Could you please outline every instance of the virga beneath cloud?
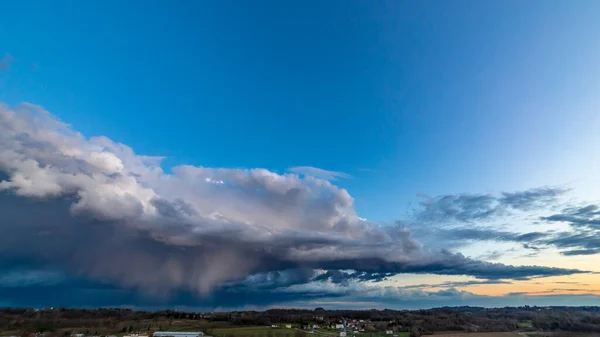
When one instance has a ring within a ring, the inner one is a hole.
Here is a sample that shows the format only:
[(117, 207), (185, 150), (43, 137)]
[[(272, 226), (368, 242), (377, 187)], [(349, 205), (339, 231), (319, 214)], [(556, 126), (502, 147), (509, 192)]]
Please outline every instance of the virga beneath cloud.
[[(381, 226), (362, 219), (356, 213), (350, 193), (327, 180), (313, 176), (314, 168), (282, 174), (264, 169), (211, 168), (185, 165), (173, 167), (168, 174), (160, 167), (161, 157), (137, 155), (130, 147), (103, 137), (86, 138), (38, 106), (23, 104), (14, 108), (0, 105), (0, 208), (4, 235), (0, 236), (1, 269), (10, 271), (15, 268), (44, 269), (115, 285), (161, 294), (182, 290), (208, 294), (218, 287), (258, 287), (265, 282), (277, 287), (326, 281), (330, 283), (377, 281), (398, 273), (427, 273), (445, 275), (469, 275), (484, 279), (522, 279), (585, 272), (576, 269), (535, 266), (513, 266), (476, 260), (448, 250), (435, 250), (412, 239), (410, 231), (398, 225)], [(437, 198), (428, 203), (416, 219), (422, 221), (453, 219), (464, 222), (487, 218), (508, 209), (526, 210), (549, 202), (565, 191), (556, 189), (537, 189), (503, 196), (466, 196)], [(535, 241), (539, 235), (497, 232), (495, 238), (522, 242)], [(463, 230), (456, 235), (476, 237), (482, 233)]]

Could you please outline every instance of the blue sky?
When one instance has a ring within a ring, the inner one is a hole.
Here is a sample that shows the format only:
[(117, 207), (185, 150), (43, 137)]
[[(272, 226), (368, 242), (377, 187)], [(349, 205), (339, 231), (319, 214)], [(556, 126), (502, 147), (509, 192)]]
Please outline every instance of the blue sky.
[[(560, 205), (569, 214), (566, 201), (592, 204), (598, 200), (600, 101), (600, 38), (599, 3), (595, 1), (450, 1), (326, 1), (212, 1), (63, 1), (10, 1), (0, 7), (0, 83), (0, 100), (12, 110), (23, 101), (38, 105), (86, 137), (103, 136), (132, 148), (136, 154), (166, 157), (160, 165), (165, 175), (190, 177), (190, 169), (171, 170), (181, 165), (236, 169), (264, 168), (281, 175), (294, 167), (305, 166), (344, 173), (331, 181), (335, 188), (312, 197), (320, 202), (345, 189), (354, 200), (350, 212), (386, 229), (400, 219), (421, 242), (433, 241), (432, 248), (448, 248), (472, 258), (514, 248), (496, 237), (492, 253), (482, 248), (486, 241), (464, 247), (453, 242), (435, 243), (425, 225), (419, 221), (423, 198), (466, 194), (495, 195), (550, 186), (570, 190)], [(531, 223), (524, 227), (541, 232), (570, 228), (567, 222), (536, 227), (531, 218), (553, 215), (536, 212), (492, 219), (481, 227), (517, 229), (514, 218)], [(177, 188), (148, 179), (141, 185), (164, 197), (174, 195)], [(230, 184), (231, 175), (219, 171), (203, 177)], [(528, 263), (566, 267), (538, 257)], [(247, 210), (240, 205), (231, 216), (239, 221)], [(128, 154), (112, 151), (128, 169)], [(13, 189), (18, 189), (14, 171), (7, 170)], [(176, 196), (192, 203), (193, 190)], [(576, 266), (587, 271), (591, 259)], [(557, 244), (543, 241), (560, 255)], [(217, 204), (208, 214), (223, 211)], [(340, 204), (347, 207), (342, 194)]]

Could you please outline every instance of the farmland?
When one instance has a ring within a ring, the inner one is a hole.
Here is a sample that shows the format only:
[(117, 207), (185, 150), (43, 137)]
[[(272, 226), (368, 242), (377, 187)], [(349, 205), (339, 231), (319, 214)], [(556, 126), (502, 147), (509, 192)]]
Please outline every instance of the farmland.
[(253, 327), (247, 327), (225, 328), (211, 329), (207, 330), (207, 333), (215, 337), (260, 337), (264, 336), (283, 337), (294, 337), (297, 330), (293, 329), (279, 328), (273, 328), (265, 326), (255, 326)]
[[(262, 337), (266, 336), (279, 337), (320, 336), (320, 337), (331, 336), (339, 336), (340, 332), (339, 330), (326, 330), (318, 329), (312, 334), (301, 330), (281, 328), (274, 328), (263, 326), (256, 326), (252, 327), (226, 328), (211, 329), (207, 330), (208, 334), (215, 337)], [(365, 337), (379, 337), (390, 336), (380, 332), (371, 332), (369, 333), (356, 333), (358, 334), (348, 333), (348, 336)], [(409, 332), (400, 332), (396, 334), (400, 337), (409, 337)]]
[(457, 332), (455, 333), (451, 333), (435, 334), (435, 337), (524, 337), (524, 335), (522, 335), (518, 332), (495, 332), (473, 333), (469, 333)]
[[(409, 330), (414, 337), (434, 334), (438, 337), (487, 337), (519, 337), (571, 336), (590, 335), (600, 332), (600, 307), (529, 307), (489, 309), (485, 308), (461, 307), (412, 311), (388, 310), (327, 310), (320, 308), (314, 310), (294, 309), (274, 309), (263, 311), (202, 312), (159, 311), (153, 312), (124, 309), (26, 309), (10, 308), (0, 309), (0, 336), (24, 336), (65, 337), (75, 334), (94, 336), (137, 334), (149, 337), (155, 331), (201, 331), (216, 337), (249, 337), (266, 336), (270, 337), (329, 336), (339, 336), (340, 330), (332, 328), (346, 322), (349, 330), (364, 329), (365, 333), (354, 333), (349, 331), (348, 336), (367, 337), (379, 337), (391, 329), (403, 337), (409, 337)], [(317, 326), (314, 334), (306, 333), (313, 325)]]
[(517, 323), (517, 326), (520, 328), (532, 328), (533, 326), (532, 322), (530, 321), (525, 321)]

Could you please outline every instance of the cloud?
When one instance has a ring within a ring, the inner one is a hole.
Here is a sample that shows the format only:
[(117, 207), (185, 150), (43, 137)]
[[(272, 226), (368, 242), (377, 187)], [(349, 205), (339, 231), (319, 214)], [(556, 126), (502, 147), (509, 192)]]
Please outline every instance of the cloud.
[(330, 180), (344, 179), (348, 179), (353, 177), (347, 173), (335, 171), (330, 171), (314, 167), (306, 166), (299, 166), (297, 167), (291, 167), (286, 171), (294, 173), (301, 175), (310, 176), (322, 179), (332, 181)]
[(577, 249), (575, 250), (569, 250), (561, 252), (561, 254), (566, 256), (583, 255), (592, 255), (600, 253), (600, 249)]
[(5, 71), (10, 69), (10, 66), (14, 59), (10, 54), (6, 53), (1, 59), (0, 57), (0, 71)]
[(574, 227), (585, 227), (597, 229), (600, 229), (600, 208), (596, 205), (589, 205), (582, 207), (572, 207), (564, 209), (562, 213), (551, 215), (552, 216), (541, 217), (541, 220), (552, 222), (565, 222)]
[[(426, 245), (441, 247), (447, 249), (455, 249), (469, 245), (478, 242), (489, 242), (516, 243), (525, 248), (534, 249), (532, 244), (544, 238), (548, 238), (552, 237), (552, 233), (535, 231), (531, 232), (513, 232), (505, 230), (500, 230), (490, 225), (477, 223), (465, 225), (449, 225), (443, 222), (439, 223), (430, 223), (424, 226), (421, 222), (398, 222), (402, 225), (409, 229), (413, 237)], [(510, 251), (498, 252), (499, 253), (505, 253)], [(497, 253), (496, 257), (500, 256)]]
[(466, 194), (444, 195), (433, 198), (421, 195), (424, 199), (420, 204), (421, 208), (417, 210), (413, 216), (419, 221), (432, 222), (445, 222), (449, 221), (462, 222), (469, 222), (490, 220), (495, 217), (509, 215), (515, 211), (528, 211), (536, 209), (542, 209), (555, 203), (559, 197), (565, 194), (568, 190), (563, 188), (555, 187), (545, 187), (509, 193), (507, 192), (503, 193), (499, 196), (488, 194)]
[[(516, 192), (504, 192), (497, 194), (451, 194), (432, 197), (420, 195), (423, 199), (407, 218), (398, 223), (410, 230), (413, 237), (427, 246), (434, 246), (447, 249), (455, 249), (480, 242), (516, 243), (524, 249), (530, 250), (526, 257), (536, 256), (544, 249), (554, 247), (564, 251), (564, 255), (592, 255), (599, 246), (595, 227), (600, 220), (600, 207), (593, 205), (564, 207), (569, 204), (562, 198), (571, 190), (561, 187), (542, 187)], [(540, 228), (540, 222), (535, 220), (550, 222), (566, 222), (573, 228), (569, 231), (547, 230), (543, 231), (531, 229)], [(559, 208), (563, 208), (562, 213), (539, 216), (554, 211)], [(494, 256), (483, 258), (492, 261), (503, 253), (498, 251)], [(521, 222), (525, 226), (514, 226)]]
[[(0, 105), (0, 211), (3, 217), (0, 256), (6, 268), (22, 268), (54, 270), (68, 276), (129, 289), (141, 289), (158, 297), (183, 292), (199, 293), (206, 296), (244, 285), (247, 290), (264, 275), (275, 284), (308, 284), (314, 280), (310, 270), (353, 270), (353, 279), (360, 281), (372, 280), (398, 273), (429, 273), (449, 275), (468, 275), (488, 279), (515, 279), (580, 273), (580, 270), (537, 266), (511, 266), (474, 260), (453, 252), (431, 250), (412, 239), (410, 232), (397, 226), (378, 226), (359, 217), (354, 208), (353, 199), (347, 191), (313, 175), (278, 174), (265, 169), (208, 168), (185, 165), (174, 167), (166, 174), (160, 166), (161, 157), (139, 156), (129, 147), (104, 137), (86, 138), (38, 106), (24, 104), (13, 108)], [(485, 197), (462, 198), (458, 203), (463, 211), (452, 216), (459, 218), (479, 217), (481, 207), (499, 201)], [(340, 275), (330, 271), (328, 281)], [(450, 210), (458, 204), (452, 200)]]
[(496, 204), (497, 200), (494, 196), (488, 195), (474, 195), (463, 194), (459, 195), (448, 195), (432, 198), (427, 198), (421, 202), (422, 209), (416, 214), (416, 218), (420, 221), (432, 222), (453, 221), (467, 222), (487, 219), (496, 214), (498, 208)]
[(542, 250), (538, 247), (532, 246), (528, 244), (523, 244), (523, 248), (532, 250), (537, 251)]
[(557, 282), (553, 282), (551, 283), (560, 284), (569, 284), (582, 285), (586, 285), (586, 286), (590, 284), (582, 283), (583, 282), (570, 281), (559, 281)]
[(489, 241), (512, 242), (530, 242), (547, 236), (549, 234), (540, 232), (516, 233), (512, 232), (495, 230), (492, 228), (450, 228), (439, 234), (451, 239), (460, 240)]
[[(480, 295), (456, 288), (476, 282), (460, 282), (435, 285), (436, 290), (426, 290), (433, 286), (397, 287), (392, 286), (376, 287), (366, 286), (360, 283), (336, 284), (329, 282), (312, 282), (277, 288), (245, 288), (238, 286), (216, 288), (208, 297), (198, 297), (195, 293), (181, 292), (168, 297), (141, 297), (133, 290), (81, 280), (74, 280), (47, 286), (33, 285), (10, 288), (0, 288), (0, 296), (7, 306), (20, 307), (58, 306), (65, 307), (130, 307), (138, 309), (185, 308), (189, 310), (211, 310), (218, 308), (225, 310), (243, 309), (249, 306), (257, 310), (275, 307), (304, 307), (313, 308), (319, 306), (330, 308), (357, 309), (385, 308), (400, 309), (417, 309), (448, 306), (461, 306), (465, 305), (487, 307), (534, 305), (544, 306), (553, 305), (595, 305), (600, 297), (592, 294), (578, 295), (569, 295), (554, 293), (515, 293), (504, 296), (492, 296)], [(485, 284), (493, 282), (481, 281)]]
[(47, 286), (56, 284), (62, 282), (65, 277), (62, 273), (50, 270), (13, 270), (0, 274), (0, 287), (6, 288), (36, 286), (42, 285)]
[[(567, 223), (572, 229), (567, 231), (548, 231), (514, 232), (496, 229), (499, 227), (486, 224), (499, 219), (506, 222), (507, 216), (510, 222), (511, 210), (526, 211), (536, 210), (543, 211), (559, 205), (556, 198), (564, 193), (565, 189), (540, 188), (514, 193), (502, 193), (500, 198), (490, 195), (453, 196), (449, 195), (433, 198), (423, 204), (423, 208), (415, 211), (414, 220), (400, 222), (410, 229), (414, 237), (425, 242), (443, 243), (446, 248), (455, 248), (467, 245), (473, 242), (489, 241), (518, 243), (525, 249), (534, 251), (526, 256), (536, 256), (540, 251), (549, 247), (558, 248), (564, 256), (600, 254), (600, 209), (597, 205), (571, 206), (564, 208), (561, 212), (537, 218), (543, 221), (553, 223)], [(527, 221), (527, 219), (517, 217), (515, 221)], [(428, 226), (421, 226), (422, 222), (428, 223)]]
[(540, 217), (540, 220), (551, 223), (565, 223), (569, 225), (572, 230), (553, 233), (545, 238), (539, 238), (536, 243), (555, 247), (561, 250), (561, 254), (566, 256), (587, 255), (591, 255), (600, 253), (600, 207), (596, 205), (591, 204), (583, 206), (570, 206), (565, 208), (559, 213)]
[(499, 204), (514, 209), (525, 211), (542, 208), (552, 204), (561, 196), (568, 192), (568, 189), (553, 187), (555, 188), (546, 187), (541, 188), (537, 188), (519, 192), (507, 193), (505, 191), (499, 199)]
[(496, 280), (472, 280), (468, 281), (448, 281), (440, 283), (434, 284), (419, 284), (397, 287), (403, 289), (417, 289), (438, 288), (451, 288), (464, 287), (472, 285), (493, 284), (510, 284), (510, 281)]
[(480, 255), (477, 259), (489, 261), (492, 260), (497, 260), (501, 258), (504, 254), (504, 252), (500, 251), (491, 251), (484, 254)]
[(380, 282), (387, 279), (387, 277), (394, 275), (394, 273), (378, 273), (356, 272), (351, 272), (340, 270), (329, 270), (313, 278), (311, 281), (327, 281), (331, 282), (335, 284), (341, 283), (342, 284), (347, 284), (351, 281), (359, 281), (363, 282), (365, 281)]
[(542, 240), (538, 243), (556, 247), (557, 248), (563, 250), (561, 253), (568, 256), (577, 255), (590, 255), (600, 252), (600, 231), (587, 229), (577, 229), (576, 231), (562, 232), (558, 232), (548, 239)]

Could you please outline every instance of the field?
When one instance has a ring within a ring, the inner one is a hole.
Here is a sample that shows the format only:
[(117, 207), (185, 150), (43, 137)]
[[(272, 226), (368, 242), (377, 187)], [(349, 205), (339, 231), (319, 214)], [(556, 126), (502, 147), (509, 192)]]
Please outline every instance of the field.
[[(201, 331), (213, 337), (304, 337), (313, 336), (317, 337), (339, 336), (340, 331), (326, 329), (332, 323), (341, 321), (347, 312), (338, 311), (293, 309), (274, 309), (263, 312), (252, 311), (238, 312), (192, 313), (171, 310), (148, 312), (109, 308), (99, 309), (42, 309), (0, 308), (0, 336), (32, 336), (37, 333), (45, 333), (44, 337), (63, 337), (79, 333), (89, 336), (101, 336), (114, 335), (118, 337), (128, 334), (137, 333), (150, 336), (154, 331)], [(522, 307), (495, 309), (463, 308), (456, 310), (446, 308), (406, 312), (390, 310), (378, 311), (348, 311), (351, 320), (361, 318), (367, 322), (365, 330), (381, 330), (377, 332), (348, 333), (348, 337), (388, 337), (383, 332), (389, 321), (397, 320), (401, 326), (408, 328), (416, 327), (421, 330), (422, 337), (427, 337), (426, 333), (432, 333), (437, 337), (600, 337), (600, 308), (594, 307), (579, 308), (571, 307), (554, 307), (545, 309)], [(298, 327), (318, 320), (320, 328), (311, 333), (293, 328), (271, 327), (273, 323), (281, 325), (288, 323)], [(516, 332), (464, 332), (473, 329), (504, 331), (520, 330)], [(407, 332), (401, 332), (399, 337), (410, 337)], [(531, 318), (536, 317), (535, 323)]]
[[(351, 336), (362, 337), (389, 337), (392, 335), (386, 335), (385, 333), (379, 332), (372, 332), (370, 333), (348, 334), (348, 336), (353, 337)], [(411, 333), (407, 332), (398, 332), (394, 334), (397, 334), (398, 336), (399, 337), (409, 337)]]
[[(209, 329), (205, 332), (210, 335), (216, 337), (263, 337), (267, 336), (278, 337), (313, 336), (318, 336), (322, 337), (329, 336), (339, 336), (340, 331), (332, 331), (316, 330), (314, 334), (306, 332), (303, 333), (295, 329), (277, 328), (259, 326), (254, 327), (228, 328)], [(356, 334), (348, 333), (348, 336), (365, 337), (377, 337), (390, 336), (380, 332), (373, 332), (371, 333), (362, 333)], [(399, 332), (398, 337), (409, 337), (409, 332)]]
[(523, 337), (525, 336), (517, 332), (494, 332), (476, 333), (472, 333), (456, 332), (458, 333), (453, 333), (435, 334), (436, 337)]
[(281, 328), (274, 328), (263, 326), (257, 326), (255, 327), (246, 327), (230, 328), (226, 328), (210, 329), (206, 333), (214, 337), (258, 337), (266, 336), (281, 337), (294, 337), (297, 330), (293, 329)]

